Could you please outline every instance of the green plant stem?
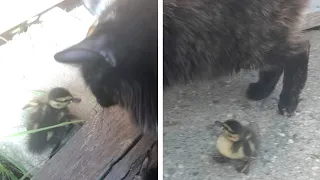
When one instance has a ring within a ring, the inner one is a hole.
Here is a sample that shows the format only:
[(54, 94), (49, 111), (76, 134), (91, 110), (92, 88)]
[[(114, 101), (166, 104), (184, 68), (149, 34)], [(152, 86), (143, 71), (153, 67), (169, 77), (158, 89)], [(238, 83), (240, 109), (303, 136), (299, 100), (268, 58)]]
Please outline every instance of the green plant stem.
[(12, 180), (19, 180), (14, 174), (7, 169), (0, 163), (0, 170), (2, 173), (3, 174), (8, 177)]
[(84, 122), (84, 120), (78, 120), (74, 121), (66, 122), (55, 125), (42, 128), (26, 131), (24, 131), (12, 134), (4, 137), (4, 138), (8, 138), (20, 136), (24, 135), (38, 132), (51, 129), (59, 127), (65, 126), (69, 124), (72, 124)]

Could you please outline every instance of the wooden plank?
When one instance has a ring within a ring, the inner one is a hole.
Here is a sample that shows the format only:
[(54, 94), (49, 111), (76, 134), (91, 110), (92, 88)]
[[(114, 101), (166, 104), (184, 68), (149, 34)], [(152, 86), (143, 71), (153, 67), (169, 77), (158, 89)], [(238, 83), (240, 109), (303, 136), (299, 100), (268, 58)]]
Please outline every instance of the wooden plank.
[[(31, 179), (36, 180), (93, 180), (106, 175), (100, 179), (115, 180), (132, 180), (135, 175), (139, 173), (141, 165), (151, 148), (154, 155), (152, 157), (157, 159), (157, 150), (154, 150), (157, 146), (152, 146), (157, 143), (154, 139), (148, 136), (141, 136), (134, 125), (132, 125), (127, 112), (117, 106), (116, 106), (101, 110), (79, 130), (55, 156), (46, 164), (42, 170)], [(153, 159), (153, 163), (158, 161)]]
[(1, 1), (0, 8), (0, 34), (1, 34), (10, 29), (36, 15), (50, 8), (63, 1), (64, 0), (15, 0), (11, 1), (7, 0), (8, 1)]
[(320, 27), (320, 11), (316, 11), (316, 12), (307, 13), (304, 18), (305, 19), (302, 25), (302, 30), (307, 31), (305, 30), (310, 30)]

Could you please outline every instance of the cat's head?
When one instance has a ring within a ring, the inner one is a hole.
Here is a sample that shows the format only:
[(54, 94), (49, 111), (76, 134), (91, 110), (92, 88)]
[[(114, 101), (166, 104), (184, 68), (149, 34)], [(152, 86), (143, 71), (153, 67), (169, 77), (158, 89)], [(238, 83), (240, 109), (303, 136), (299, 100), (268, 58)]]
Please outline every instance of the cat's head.
[(137, 60), (142, 53), (148, 53), (152, 47), (157, 46), (157, 0), (137, 0), (133, 1), (129, 0), (118, 0), (105, 9), (101, 14), (96, 24), (87, 37), (80, 42), (70, 47), (55, 54), (54, 57), (57, 61), (63, 63), (84, 64), (89, 61), (101, 61), (106, 62), (105, 66), (114, 67), (123, 62), (128, 63), (136, 63), (132, 60)]
[[(111, 97), (105, 97), (107, 91), (111, 91), (118, 88), (113, 86), (112, 81), (116, 81), (120, 75), (122, 79), (125, 76), (132, 77), (132, 75), (141, 76), (143, 67), (157, 67), (157, 47), (158, 41), (157, 4), (157, 0), (117, 0), (103, 11), (99, 17), (97, 22), (89, 31), (88, 35), (80, 42), (70, 47), (59, 52), (54, 55), (55, 60), (62, 63), (75, 64), (80, 65), (83, 76), (86, 83), (96, 97), (100, 105), (105, 106), (110, 105), (103, 100)], [(112, 89), (105, 89), (107, 87)]]

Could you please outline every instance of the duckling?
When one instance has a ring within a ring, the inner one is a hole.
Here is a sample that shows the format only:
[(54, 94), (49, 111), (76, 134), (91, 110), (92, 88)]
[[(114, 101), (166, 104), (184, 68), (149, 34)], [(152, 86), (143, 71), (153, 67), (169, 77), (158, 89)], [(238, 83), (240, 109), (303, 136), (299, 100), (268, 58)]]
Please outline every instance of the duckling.
[(236, 170), (241, 173), (248, 174), (249, 170), (249, 165), (252, 159), (257, 156), (258, 145), (258, 141), (256, 133), (248, 127), (242, 125), (236, 120), (231, 119), (224, 122), (216, 121), (214, 124), (222, 128), (223, 132), (218, 138), (217, 141), (216, 146), (220, 154), (214, 158), (218, 162), (225, 162), (229, 160), (240, 160), (241, 164), (238, 166), (236, 166)]
[[(69, 121), (76, 118), (75, 116), (69, 113), (68, 105), (73, 102), (76, 103), (80, 103), (82, 99), (73, 97), (70, 92), (66, 89), (59, 87), (53, 89), (48, 93), (47, 102), (36, 101), (32, 101), (27, 104), (23, 109), (32, 107), (33, 109), (28, 118), (27, 123), (27, 130), (32, 130), (46, 127)], [(49, 159), (60, 149), (64, 139), (69, 132), (75, 125), (68, 125), (51, 129), (30, 134), (28, 140), (28, 148), (31, 152), (35, 153), (40, 154), (45, 150), (50, 147), (54, 146), (54, 147), (49, 157)]]

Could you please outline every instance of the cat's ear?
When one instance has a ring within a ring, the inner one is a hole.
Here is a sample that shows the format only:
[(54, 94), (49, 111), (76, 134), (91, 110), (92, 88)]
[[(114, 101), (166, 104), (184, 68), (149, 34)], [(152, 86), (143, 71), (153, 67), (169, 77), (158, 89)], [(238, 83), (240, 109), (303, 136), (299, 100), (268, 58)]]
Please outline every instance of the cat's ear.
[(98, 38), (88, 37), (78, 43), (72, 46), (55, 54), (54, 57), (55, 60), (61, 63), (78, 64), (80, 64), (85, 61), (98, 60), (102, 60), (107, 62), (110, 66), (115, 67), (116, 65), (116, 60), (112, 52), (112, 51), (109, 50), (105, 48), (105, 39), (103, 38)]

